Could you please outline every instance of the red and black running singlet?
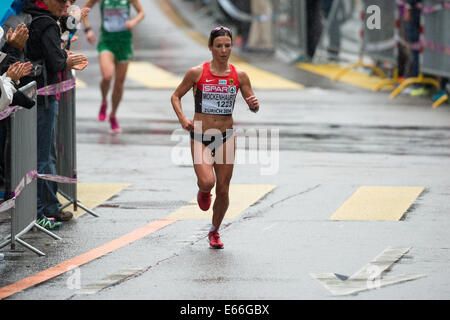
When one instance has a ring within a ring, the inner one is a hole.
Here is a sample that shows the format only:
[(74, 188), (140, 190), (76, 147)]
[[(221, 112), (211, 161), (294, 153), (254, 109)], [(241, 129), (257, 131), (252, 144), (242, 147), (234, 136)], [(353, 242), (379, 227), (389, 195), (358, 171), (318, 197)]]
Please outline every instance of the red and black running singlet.
[(227, 76), (217, 76), (212, 74), (210, 70), (210, 61), (203, 64), (203, 70), (202, 75), (197, 84), (197, 89), (195, 95), (195, 112), (199, 113), (221, 115), (232, 115), (236, 97), (240, 86), (236, 68), (230, 64), (231, 73)]

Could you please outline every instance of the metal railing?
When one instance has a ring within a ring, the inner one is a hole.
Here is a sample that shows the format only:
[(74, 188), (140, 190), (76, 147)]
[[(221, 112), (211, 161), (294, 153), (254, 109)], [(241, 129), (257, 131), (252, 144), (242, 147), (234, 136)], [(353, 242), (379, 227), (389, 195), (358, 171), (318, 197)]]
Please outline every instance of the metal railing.
[[(75, 179), (77, 178), (77, 169), (76, 126), (76, 92), (75, 88), (61, 94), (59, 102), (59, 112), (56, 127), (56, 143), (57, 155), (56, 170), (58, 175)], [(77, 195), (77, 183), (58, 183), (58, 192), (69, 201), (60, 209), (63, 209), (73, 204), (73, 210), (77, 212), (78, 206), (93, 216), (98, 217), (96, 213), (82, 204)], [(63, 80), (68, 80), (75, 77), (75, 71), (66, 73)]]
[[(47, 234), (55, 239), (60, 240), (61, 238), (51, 232), (40, 226), (36, 223), (37, 213), (37, 185), (36, 181), (29, 173), (36, 171), (37, 165), (37, 105), (31, 109), (26, 109), (18, 108), (5, 120), (10, 121), (8, 139), (7, 161), (5, 173), (8, 177), (5, 180), (8, 184), (5, 189), (5, 200), (13, 200), (13, 206), (7, 211), (11, 217), (11, 233), (0, 245), (1, 249), (10, 243), (12, 251), (15, 249), (16, 242), (41, 256), (45, 254), (20, 238), (31, 229), (35, 228)], [(19, 89), (36, 102), (36, 83), (34, 81)]]

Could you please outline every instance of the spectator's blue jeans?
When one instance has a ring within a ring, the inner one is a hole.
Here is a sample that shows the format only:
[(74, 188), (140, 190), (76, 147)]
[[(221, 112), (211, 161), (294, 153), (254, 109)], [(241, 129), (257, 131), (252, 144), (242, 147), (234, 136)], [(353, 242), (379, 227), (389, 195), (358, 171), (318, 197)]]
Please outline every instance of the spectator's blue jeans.
[[(58, 113), (58, 101), (49, 101), (47, 109), (45, 105), (37, 105), (37, 171), (41, 174), (56, 174), (56, 141), (55, 130)], [(55, 214), (59, 209), (60, 204), (57, 197), (57, 183), (50, 181), (38, 179), (37, 184), (37, 217), (38, 219), (47, 214)]]

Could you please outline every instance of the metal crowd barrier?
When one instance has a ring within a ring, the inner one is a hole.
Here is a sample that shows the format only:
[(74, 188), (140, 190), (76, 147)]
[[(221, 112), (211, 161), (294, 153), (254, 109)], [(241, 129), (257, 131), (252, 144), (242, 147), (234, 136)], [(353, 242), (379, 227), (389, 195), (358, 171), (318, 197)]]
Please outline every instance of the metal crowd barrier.
[[(77, 179), (77, 169), (76, 130), (76, 88), (61, 94), (59, 102), (59, 111), (56, 128), (56, 144), (57, 156), (56, 167), (57, 175)], [(58, 192), (69, 201), (60, 209), (73, 205), (73, 210), (77, 212), (78, 206), (93, 216), (98, 217), (96, 213), (82, 204), (77, 195), (77, 183), (58, 183)], [(75, 71), (65, 73), (63, 80), (68, 80), (75, 77)]]
[[(37, 185), (36, 180), (31, 181), (25, 186), (18, 196), (14, 194), (14, 190), (22, 183), (26, 181), (27, 174), (36, 169), (37, 165), (37, 108), (36, 105), (31, 109), (19, 109), (12, 113), (7, 119), (10, 123), (10, 134), (8, 135), (9, 155), (7, 161), (10, 162), (8, 166), (10, 170), (6, 170), (8, 184), (6, 193), (10, 193), (5, 198), (15, 198), (15, 205), (7, 211), (11, 217), (11, 233), (4, 242), (0, 244), (0, 249), (11, 243), (11, 249), (15, 251), (15, 246), (16, 242), (38, 254), (44, 256), (44, 253), (22, 240), (21, 237), (34, 227), (49, 235), (55, 239), (60, 240), (61, 238), (42, 227), (36, 223), (37, 213)], [(19, 89), (36, 101), (36, 82), (32, 82)]]
[[(380, 14), (381, 22), (381, 29), (368, 28), (368, 24), (364, 22), (364, 35), (363, 40), (365, 48), (365, 52), (372, 58), (377, 61), (387, 61), (394, 65), (397, 65), (397, 56), (396, 49), (397, 41), (395, 23), (398, 17), (397, 12), (397, 5), (395, 1), (377, 0), (364, 0), (364, 8), (367, 8), (372, 5), (376, 5), (380, 9), (381, 15)], [(367, 23), (367, 14), (365, 20)]]
[[(399, 35), (399, 9), (396, 1), (376, 0), (364, 0), (364, 8), (369, 8), (369, 6), (375, 5), (380, 9), (381, 29), (368, 28), (367, 13), (364, 20), (363, 49), (364, 53), (372, 59), (375, 64), (365, 66), (372, 69), (379, 77), (384, 79), (377, 84), (373, 89), (375, 92), (388, 85), (395, 85), (398, 81), (398, 67), (399, 51), (398, 47)], [(392, 72), (392, 76), (390, 79), (377, 65), (380, 64), (387, 65)]]
[(274, 38), (276, 47), (292, 52), (294, 52), (297, 57), (307, 57), (307, 19), (306, 0), (273, 0), (273, 9), (274, 15), (273, 19), (274, 29)]
[[(357, 63), (350, 63), (332, 78), (335, 82), (351, 69), (358, 68), (363, 68), (370, 69), (381, 78), (386, 79), (381, 81), (371, 89), (376, 91), (387, 85), (391, 85), (397, 82), (397, 65), (398, 60), (397, 43), (397, 30), (396, 26), (397, 14), (397, 5), (395, 1), (377, 0), (364, 0), (360, 9), (360, 33), (358, 59)], [(372, 17), (367, 13), (369, 6), (375, 6), (380, 13), (379, 17), (381, 20), (381, 29), (370, 27), (369, 19)], [(335, 0), (328, 20), (332, 19), (336, 19), (337, 8), (345, 2), (345, 0)], [(385, 65), (388, 64), (394, 75), (394, 79), (387, 79), (387, 75), (377, 66), (381, 64)], [(371, 58), (372, 63), (367, 63), (363, 62), (365, 57)]]
[[(440, 51), (440, 46), (445, 43), (445, 29), (442, 29), (449, 23), (445, 21), (445, 12), (442, 11), (450, 9), (450, 1), (440, 1), (424, 0), (419, 4), (421, 13), (420, 17), (421, 30), (426, 33), (420, 35), (419, 43), (409, 44), (410, 47), (418, 46), (419, 56), (419, 75), (416, 77), (411, 77), (406, 79), (390, 94), (390, 98), (394, 98), (406, 87), (413, 84), (425, 84), (434, 86), (436, 88), (440, 87), (439, 82), (434, 78), (424, 76), (424, 72), (434, 76), (440, 76), (443, 70), (448, 70), (448, 64), (442, 62), (439, 52), (436, 56), (433, 51)], [(437, 59), (436, 64), (432, 59)], [(437, 45), (439, 49), (435, 49)]]
[[(420, 70), (425, 73), (446, 77), (450, 77), (450, 2), (448, 2), (449, 8), (447, 9), (441, 6), (436, 6), (435, 11), (431, 9), (430, 12), (423, 12), (424, 32), (423, 57)], [(442, 5), (442, 1), (429, 0), (424, 2), (425, 7), (438, 5)]]
[[(420, 66), (420, 70), (424, 73), (436, 75), (440, 77), (450, 78), (450, 2), (431, 0), (425, 0), (423, 14), (422, 12), (424, 27), (424, 38), (422, 60)], [(443, 96), (432, 105), (434, 109), (449, 99), (448, 94)]]

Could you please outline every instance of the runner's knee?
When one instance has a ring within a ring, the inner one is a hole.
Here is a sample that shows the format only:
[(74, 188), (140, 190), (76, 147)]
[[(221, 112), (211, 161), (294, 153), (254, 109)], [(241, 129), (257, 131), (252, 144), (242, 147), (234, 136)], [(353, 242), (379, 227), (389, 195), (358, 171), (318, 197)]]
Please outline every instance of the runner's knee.
[(102, 81), (105, 83), (106, 83), (110, 84), (113, 78), (113, 74), (111, 73), (104, 73), (102, 77)]
[(214, 179), (208, 178), (199, 178), (198, 181), (198, 186), (200, 190), (205, 191), (209, 191), (214, 187), (215, 183)]

